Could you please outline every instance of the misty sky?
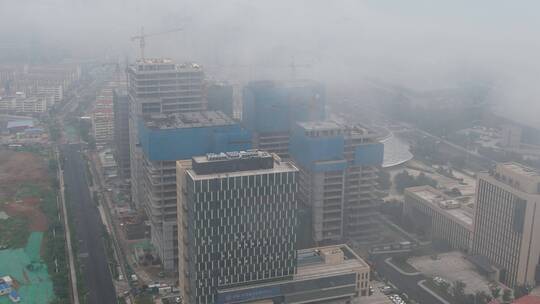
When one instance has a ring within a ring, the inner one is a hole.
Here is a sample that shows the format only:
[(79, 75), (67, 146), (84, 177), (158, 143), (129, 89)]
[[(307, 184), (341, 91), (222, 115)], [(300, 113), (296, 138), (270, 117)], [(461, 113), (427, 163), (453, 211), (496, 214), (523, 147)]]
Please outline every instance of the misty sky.
[[(290, 77), (292, 72), (289, 66), (294, 58), (297, 76), (319, 79), (331, 85), (339, 84), (354, 85), (368, 77), (419, 89), (452, 87), (468, 83), (489, 84), (495, 87), (494, 99), (508, 106), (504, 110), (536, 124), (538, 120), (540, 88), (537, 84), (540, 72), (540, 63), (537, 57), (540, 52), (540, 17), (540, 1), (466, 0), (274, 0), (56, 0), (0, 0), (0, 41), (7, 45), (36, 45), (66, 49), (75, 57), (83, 57), (134, 58), (137, 54), (137, 44), (128, 39), (143, 26), (148, 33), (179, 27), (185, 28), (183, 32), (148, 38), (147, 56), (166, 56), (182, 61), (198, 61), (220, 77), (232, 77), (241, 80), (274, 77)], [(532, 106), (534, 110), (525, 109), (524, 105)]]

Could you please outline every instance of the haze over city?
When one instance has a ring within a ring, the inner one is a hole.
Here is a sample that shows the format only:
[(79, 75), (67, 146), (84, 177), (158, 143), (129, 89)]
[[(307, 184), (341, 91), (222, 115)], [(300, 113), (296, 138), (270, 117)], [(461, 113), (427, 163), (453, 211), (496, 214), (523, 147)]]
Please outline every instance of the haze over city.
[(0, 303), (75, 304), (180, 304), (540, 304), (540, 111), (539, 60), (539, 1), (391, 0), (254, 0), (0, 0)]

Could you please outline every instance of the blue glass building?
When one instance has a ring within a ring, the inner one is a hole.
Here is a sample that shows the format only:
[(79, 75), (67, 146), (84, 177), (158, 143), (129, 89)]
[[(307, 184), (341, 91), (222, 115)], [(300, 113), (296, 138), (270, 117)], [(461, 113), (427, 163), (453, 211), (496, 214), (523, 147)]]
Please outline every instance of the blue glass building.
[(249, 83), (243, 90), (243, 109), (242, 118), (244, 126), (252, 132), (254, 146), (260, 149), (275, 153), (282, 157), (288, 157), (288, 146), (290, 131), (296, 122), (317, 121), (325, 118), (325, 91), (322, 85), (313, 81), (298, 81), (286, 83), (278, 83), (271, 81), (259, 81)]

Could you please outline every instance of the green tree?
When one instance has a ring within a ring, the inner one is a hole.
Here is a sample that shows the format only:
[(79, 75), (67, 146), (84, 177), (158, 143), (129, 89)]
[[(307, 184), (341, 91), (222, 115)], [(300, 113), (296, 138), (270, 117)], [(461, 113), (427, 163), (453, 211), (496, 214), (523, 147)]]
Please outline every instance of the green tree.
[(505, 289), (503, 292), (502, 298), (503, 302), (507, 303), (511, 300), (512, 296), (512, 293), (510, 289)]
[(498, 299), (500, 297), (501, 293), (501, 289), (499, 287), (495, 287), (491, 289), (491, 294), (494, 299)]
[(458, 281), (455, 281), (453, 286), (452, 289), (452, 294), (457, 302), (460, 303), (465, 302), (466, 298), (465, 294), (465, 290), (466, 284), (462, 281)]

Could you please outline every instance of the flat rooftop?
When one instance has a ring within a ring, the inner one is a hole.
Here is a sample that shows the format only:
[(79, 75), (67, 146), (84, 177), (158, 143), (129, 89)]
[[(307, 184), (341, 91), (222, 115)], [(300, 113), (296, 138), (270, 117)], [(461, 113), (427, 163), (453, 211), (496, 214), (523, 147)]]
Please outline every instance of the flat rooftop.
[[(297, 274), (295, 275), (295, 279), (301, 279), (314, 276), (322, 276), (335, 273), (341, 273), (360, 268), (365, 268), (370, 269), (366, 262), (361, 259), (358, 255), (354, 253), (352, 249), (343, 243), (342, 245), (335, 245), (322, 247), (318, 247), (300, 250), (297, 251)], [(325, 261), (324, 252), (333, 252), (337, 251), (339, 255), (343, 254), (343, 259), (336, 263), (330, 263)]]
[(168, 114), (151, 114), (143, 117), (145, 125), (149, 128), (154, 129), (173, 129), (192, 128), (218, 126), (233, 125), (237, 123), (220, 111), (201, 111), (199, 112), (192, 112)]
[[(406, 192), (412, 193), (427, 203), (431, 208), (436, 210), (440, 213), (445, 214), (453, 218), (457, 221), (465, 225), (472, 230), (473, 219), (473, 215), (469, 212), (463, 208), (463, 204), (457, 199), (452, 199), (443, 193), (436, 189), (430, 186), (420, 186), (418, 187), (405, 188)], [(455, 207), (444, 208), (441, 206), (453, 206)]]
[[(191, 176), (192, 180), (203, 180), (211, 178), (215, 178), (243, 176), (257, 175), (267, 173), (292, 172), (297, 172), (299, 169), (290, 162), (286, 161), (282, 161), (278, 158), (274, 158), (273, 168), (261, 168), (250, 170), (221, 172), (204, 174), (198, 174), (195, 170), (191, 168), (185, 172)], [(206, 156), (202, 156), (200, 157), (206, 158)]]
[(502, 163), (497, 165), (512, 172), (516, 173), (517, 174), (529, 177), (535, 177), (540, 178), (540, 172), (537, 170), (533, 168), (514, 162), (510, 162), (508, 163)]
[(304, 122), (302, 122), (298, 123), (298, 125), (307, 131), (321, 131), (340, 130), (344, 128), (344, 126), (343, 125), (335, 121), (329, 120), (324, 121)]

